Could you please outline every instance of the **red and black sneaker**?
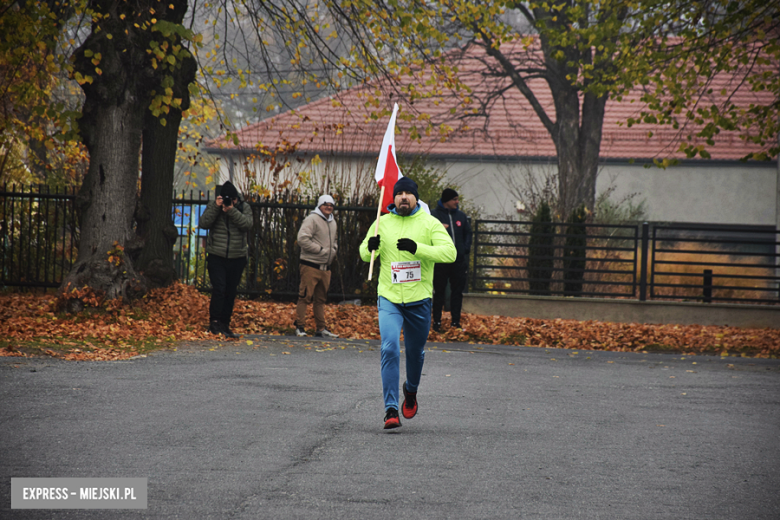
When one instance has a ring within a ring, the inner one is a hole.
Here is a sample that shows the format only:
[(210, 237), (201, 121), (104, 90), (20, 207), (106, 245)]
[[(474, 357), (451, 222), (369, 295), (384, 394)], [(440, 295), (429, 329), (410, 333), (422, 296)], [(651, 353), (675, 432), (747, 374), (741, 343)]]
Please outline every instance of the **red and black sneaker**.
[(417, 392), (408, 392), (406, 386), (406, 382), (404, 382), (403, 387), (404, 401), (402, 407), (402, 414), (406, 419), (410, 419), (414, 417), (417, 413), (418, 409), (417, 397)]
[(394, 408), (391, 408), (386, 411), (384, 429), (391, 429), (400, 427), (401, 425), (400, 419), (398, 415), (398, 411)]

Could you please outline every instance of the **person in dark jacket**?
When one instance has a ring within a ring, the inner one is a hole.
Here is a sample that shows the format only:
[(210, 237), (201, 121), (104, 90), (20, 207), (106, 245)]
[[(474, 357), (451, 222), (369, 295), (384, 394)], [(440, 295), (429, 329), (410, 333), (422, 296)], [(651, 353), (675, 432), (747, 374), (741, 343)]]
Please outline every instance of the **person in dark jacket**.
[(441, 197), (431, 214), (441, 222), (454, 242), (457, 252), (456, 262), (449, 264), (436, 264), (434, 272), (433, 319), (433, 330), (439, 332), (441, 328), (441, 317), (444, 304), (446, 287), (449, 281), (451, 289), (450, 311), (451, 315), (452, 327), (461, 329), (461, 313), (463, 293), (467, 281), (468, 267), (468, 260), (472, 239), (472, 233), (467, 216), (458, 209), (459, 201), (459, 195), (455, 190), (448, 188), (443, 190)]
[(253, 223), (252, 209), (249, 204), (242, 200), (237, 189), (230, 181), (223, 184), (215, 201), (209, 202), (199, 221), (199, 227), (209, 230), (207, 241), (207, 268), (212, 287), (212, 293), (209, 310), (210, 316), (209, 331), (213, 334), (220, 334), (232, 338), (239, 338), (229, 328), (238, 286), (244, 269), (247, 263), (247, 234)]

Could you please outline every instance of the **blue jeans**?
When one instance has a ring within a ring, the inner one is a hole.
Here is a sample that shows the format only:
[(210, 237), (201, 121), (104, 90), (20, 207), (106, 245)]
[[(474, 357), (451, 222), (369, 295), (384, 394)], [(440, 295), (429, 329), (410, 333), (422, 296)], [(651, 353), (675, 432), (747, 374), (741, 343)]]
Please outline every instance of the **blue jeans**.
[(425, 355), (424, 348), (429, 334), (432, 304), (430, 298), (406, 304), (395, 304), (380, 296), (378, 300), (378, 318), (381, 337), (381, 372), (385, 410), (392, 408), (398, 409), (400, 366), (400, 333), (403, 328), (406, 354), (406, 383), (408, 392), (416, 392), (420, 382)]

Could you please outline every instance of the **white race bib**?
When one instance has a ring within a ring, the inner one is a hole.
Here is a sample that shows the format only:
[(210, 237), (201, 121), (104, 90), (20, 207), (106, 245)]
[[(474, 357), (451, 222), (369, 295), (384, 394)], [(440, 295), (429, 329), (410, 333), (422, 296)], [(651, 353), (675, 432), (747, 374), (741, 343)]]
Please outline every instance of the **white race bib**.
[(391, 262), (392, 283), (398, 283), (417, 282), (421, 281), (421, 265), (420, 261), (409, 261), (405, 262)]

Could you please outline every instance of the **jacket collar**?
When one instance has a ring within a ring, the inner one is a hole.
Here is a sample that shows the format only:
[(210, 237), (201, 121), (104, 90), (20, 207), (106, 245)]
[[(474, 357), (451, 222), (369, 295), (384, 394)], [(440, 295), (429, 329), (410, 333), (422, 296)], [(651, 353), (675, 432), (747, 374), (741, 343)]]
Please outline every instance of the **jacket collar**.
[[(397, 211), (396, 208), (395, 203), (388, 205), (387, 209), (392, 213), (396, 215), (401, 216)], [(421, 209), (419, 202), (416, 206), (412, 211), (412, 213), (407, 216), (412, 216), (416, 213)]]
[(320, 207), (316, 207), (312, 212), (318, 215), (324, 219), (329, 222), (333, 220), (334, 219), (333, 214), (332, 214), (327, 217), (323, 214), (319, 208)]
[(457, 208), (451, 210), (443, 206), (441, 199), (439, 199), (437, 203), (438, 208), (440, 208), (442, 210), (452, 214), (455, 214), (458, 210)]

